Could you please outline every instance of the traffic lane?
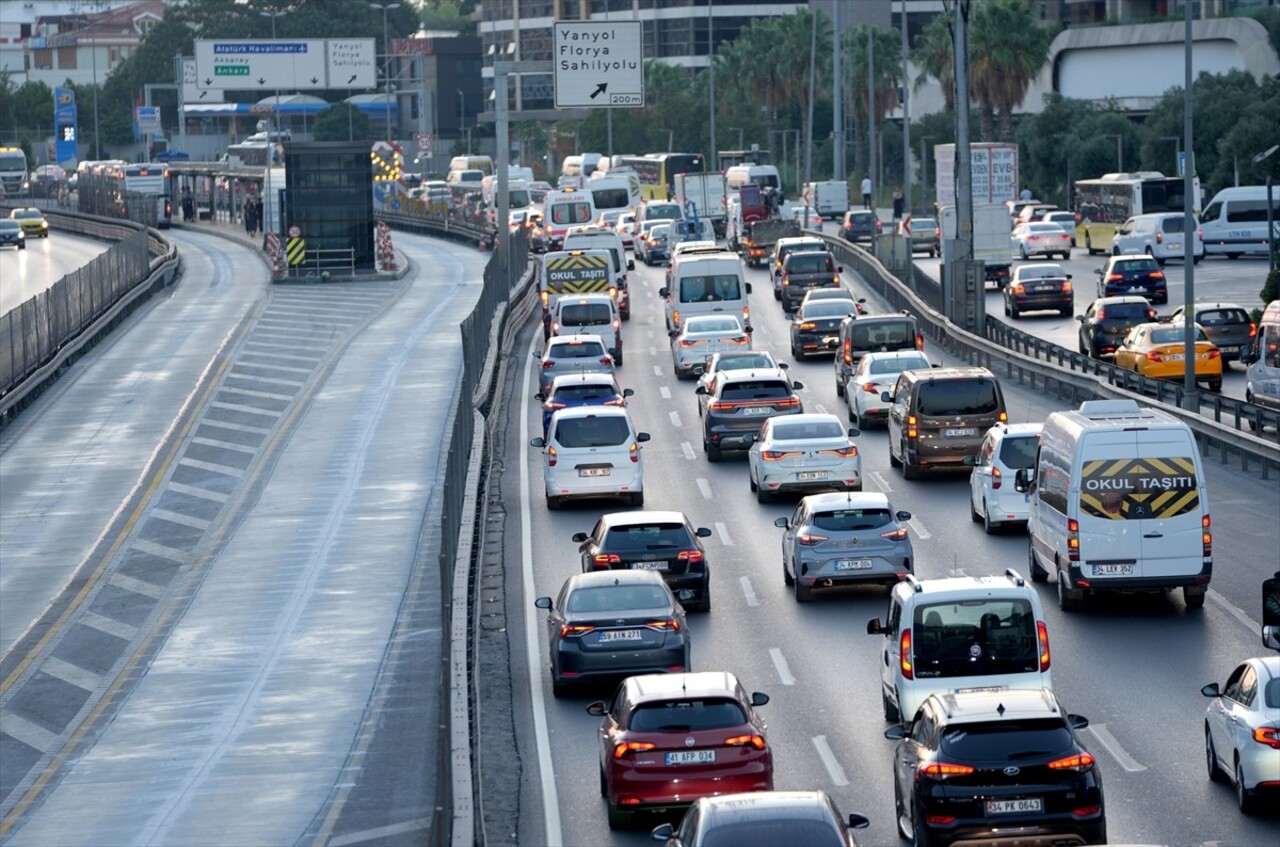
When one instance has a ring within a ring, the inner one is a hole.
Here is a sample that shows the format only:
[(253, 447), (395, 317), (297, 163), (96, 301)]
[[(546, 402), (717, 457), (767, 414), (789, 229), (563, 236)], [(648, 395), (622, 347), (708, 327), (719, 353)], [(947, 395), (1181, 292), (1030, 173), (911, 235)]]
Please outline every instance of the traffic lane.
[(48, 238), (27, 238), (25, 249), (0, 249), (0, 277), (4, 282), (0, 287), (0, 316), (7, 313), (28, 300), (45, 291), (65, 276), (89, 263), (93, 258), (105, 252), (112, 245), (96, 240), (53, 231)]
[(140, 476), (198, 382), (234, 328), (257, 308), (265, 295), (267, 271), (251, 250), (208, 235), (173, 233), (184, 257), (184, 272), (178, 283), (135, 313), (104, 342), (91, 349), (0, 434), (0, 475), (5, 481), (0, 502), (0, 620), (0, 645), (10, 646), (40, 614), (87, 555), (114, 514), (129, 497)]

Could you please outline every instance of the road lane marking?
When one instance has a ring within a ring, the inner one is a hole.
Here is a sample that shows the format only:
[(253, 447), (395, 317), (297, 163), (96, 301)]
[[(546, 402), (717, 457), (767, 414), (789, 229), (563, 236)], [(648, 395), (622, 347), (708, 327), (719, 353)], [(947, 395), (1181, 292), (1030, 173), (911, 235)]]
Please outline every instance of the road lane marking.
[(692, 461), (696, 459), (696, 454), (692, 446), (689, 442), (681, 442), (681, 449), (686, 459)]
[(348, 847), (354, 845), (405, 833), (428, 830), (433, 822), (431, 818), (425, 817), (351, 833), (341, 836), (328, 839), (327, 843), (328, 847)]
[(721, 541), (724, 546), (734, 546), (734, 542), (729, 534), (726, 524), (722, 522), (716, 522), (716, 529)]
[(0, 732), (41, 753), (47, 752), (55, 743), (58, 739), (58, 735), (10, 711), (0, 712)]
[(697, 478), (696, 481), (697, 487), (704, 498), (709, 500), (713, 498), (713, 494), (708, 481), (704, 478)]
[(849, 785), (848, 779), (830, 747), (824, 734), (811, 738), (816, 750), (834, 785), (841, 787)]
[(739, 581), (747, 603), (748, 607), (755, 607), (759, 606), (759, 601), (755, 593), (749, 577), (744, 575)]
[(827, 414), (827, 410), (823, 404), (815, 404), (814, 409), (817, 413), (822, 414)]
[(53, 656), (48, 656), (40, 665), (40, 671), (76, 687), (91, 692), (96, 690), (102, 682), (102, 675)]
[[(539, 776), (541, 784), (545, 833), (544, 842), (550, 847), (559, 847), (563, 842), (558, 795), (551, 756), (545, 704), (543, 670), (539, 640), (540, 622), (535, 615), (526, 613), (524, 617), (526, 657), (534, 725)], [(533, 575), (533, 566), (528, 446), (529, 416), (522, 413), (520, 427), (520, 502), (522, 570), (524, 597), (536, 597)], [(522, 384), (522, 390), (527, 397), (530, 392), (533, 358), (529, 357), (526, 362)], [(537, 336), (535, 332), (529, 351), (536, 352)]]
[(101, 615), (90, 610), (79, 619), (79, 623), (99, 631), (130, 642), (138, 632), (136, 627)]
[(877, 486), (884, 493), (892, 493), (894, 489), (883, 475), (878, 471), (872, 471), (870, 475)]
[(923, 524), (920, 523), (913, 514), (912, 519), (906, 523), (909, 528), (916, 533), (921, 540), (927, 539), (932, 537), (932, 535)]
[(131, 592), (145, 596), (155, 600), (162, 599), (166, 587), (134, 578), (120, 573), (115, 573), (106, 582)]
[(653, 368), (654, 373), (657, 377), (662, 375), (662, 368), (656, 365)]
[(1091, 723), (1087, 728), (1108, 751), (1111, 756), (1118, 762), (1123, 769), (1129, 772), (1144, 772), (1147, 768), (1136, 761), (1127, 753), (1111, 733), (1106, 728), (1106, 724), (1095, 724)]
[(681, 418), (677, 411), (670, 411), (668, 414), (672, 425), (676, 427), (682, 426)]
[(666, 386), (661, 386), (659, 389), (660, 396), (664, 399), (671, 399), (672, 395), (670, 389)]
[(1260, 624), (1252, 619), (1247, 613), (1233, 604), (1217, 591), (1209, 588), (1206, 595), (1209, 600), (1242, 623), (1251, 633), (1256, 634), (1260, 632)]
[(796, 680), (789, 670), (789, 666), (784, 656), (779, 648), (770, 648), (769, 653), (782, 684), (786, 686), (791, 686), (795, 684)]

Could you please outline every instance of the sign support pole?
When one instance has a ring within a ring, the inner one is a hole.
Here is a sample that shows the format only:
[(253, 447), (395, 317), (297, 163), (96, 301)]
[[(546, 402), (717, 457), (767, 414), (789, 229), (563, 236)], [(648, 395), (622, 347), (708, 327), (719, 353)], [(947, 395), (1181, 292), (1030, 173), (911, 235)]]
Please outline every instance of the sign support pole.
[(499, 267), (506, 271), (510, 255), (509, 200), (509, 173), (510, 137), (508, 95), (509, 75), (515, 73), (550, 73), (553, 69), (552, 61), (495, 61), (493, 65), (495, 93), (495, 138), (497, 146), (495, 166), (498, 199), (497, 204), (495, 249), (499, 258)]

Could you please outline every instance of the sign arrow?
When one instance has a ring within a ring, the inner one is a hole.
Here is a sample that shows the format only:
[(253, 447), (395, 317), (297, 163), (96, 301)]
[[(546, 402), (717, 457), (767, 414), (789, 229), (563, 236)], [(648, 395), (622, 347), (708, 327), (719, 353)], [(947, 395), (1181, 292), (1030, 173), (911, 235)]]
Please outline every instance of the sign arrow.
[(351, 84), (355, 82), (357, 78), (357, 74), (352, 74), (348, 81), (348, 84)]
[(202, 90), (199, 95), (199, 99), (204, 99), (207, 95), (207, 91)]
[(265, 85), (265, 78), (263, 77), (259, 77), (258, 81), (259, 85)]
[(318, 83), (318, 78), (314, 76), (310, 79), (310, 81), (313, 85)]
[(205, 81), (206, 87), (211, 85), (212, 83), (212, 79), (208, 77), (207, 76)]
[(601, 94), (606, 92), (608, 83), (603, 82), (598, 84), (595, 90), (589, 95), (590, 99), (595, 99), (597, 95)]

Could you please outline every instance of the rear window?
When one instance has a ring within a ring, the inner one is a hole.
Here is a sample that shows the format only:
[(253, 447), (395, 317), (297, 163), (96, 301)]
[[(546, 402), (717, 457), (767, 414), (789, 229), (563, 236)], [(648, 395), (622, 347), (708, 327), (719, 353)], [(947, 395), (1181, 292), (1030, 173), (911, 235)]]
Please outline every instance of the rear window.
[(690, 319), (687, 324), (687, 333), (731, 332), (739, 332), (743, 329), (736, 318), (725, 317), (722, 318)]
[(930, 416), (983, 415), (996, 413), (1001, 408), (995, 381), (988, 379), (970, 379), (966, 380), (947, 380), (921, 383), (918, 393), (918, 414)]
[(1113, 270), (1117, 272), (1134, 273), (1156, 271), (1160, 270), (1157, 262), (1153, 259), (1135, 259), (1116, 262), (1113, 266)]
[(825, 249), (825, 243), (820, 241), (813, 241), (803, 242), (799, 242), (779, 245), (778, 250), (778, 256), (779, 260), (784, 260), (789, 254), (802, 251), (815, 251)]
[(856, 308), (852, 300), (838, 299), (820, 300), (807, 304), (804, 308), (802, 315), (805, 319), (843, 317), (853, 313)]
[(582, 448), (619, 446), (630, 440), (630, 428), (626, 419), (621, 416), (590, 416), (564, 419), (558, 422), (556, 428), (555, 439), (563, 448)]
[[(1184, 328), (1181, 326), (1170, 328), (1164, 328), (1152, 330), (1151, 335), (1151, 342), (1157, 344), (1182, 344), (1184, 341)], [(1201, 341), (1209, 340), (1201, 328), (1197, 327), (1195, 333), (1195, 340)]]
[(552, 222), (558, 225), (580, 224), (589, 222), (591, 218), (591, 206), (584, 202), (568, 202), (552, 205), (551, 216)]
[(570, 594), (567, 604), (567, 611), (575, 613), (585, 613), (600, 612), (604, 613), (643, 609), (661, 609), (670, 608), (670, 603), (662, 589), (654, 585), (611, 585), (606, 586), (577, 589)]
[(920, 678), (933, 678), (1038, 671), (1038, 648), (1033, 611), (1029, 600), (1018, 598), (981, 598), (957, 602), (919, 605), (915, 610), (912, 639), (916, 675)]
[(1280, 678), (1272, 678), (1266, 682), (1264, 689), (1264, 703), (1268, 709), (1280, 708)]
[(585, 341), (576, 343), (553, 345), (550, 349), (550, 357), (556, 359), (596, 358), (605, 356), (604, 346), (600, 342), (592, 341)]
[(1061, 720), (1053, 719), (1036, 720), (1027, 719), (987, 724), (959, 724), (944, 728), (941, 743), (942, 752), (963, 762), (1023, 762), (1033, 763), (1073, 749), (1074, 744), (1071, 732)]
[(1124, 302), (1122, 303), (1106, 304), (1100, 310), (1103, 323), (1109, 325), (1131, 325), (1149, 320), (1150, 307), (1146, 303)]
[(874, 375), (897, 374), (904, 370), (921, 369), (927, 369), (929, 365), (927, 359), (923, 356), (917, 357), (905, 357), (878, 359), (871, 362), (869, 368), (869, 372)]
[(641, 732), (686, 732), (734, 727), (744, 723), (748, 720), (744, 710), (736, 700), (724, 698), (707, 698), (653, 702), (638, 705), (628, 720), (628, 729)]
[(646, 220), (651, 219), (663, 219), (672, 220), (681, 218), (681, 213), (678, 204), (672, 203), (664, 203), (666, 204), (649, 205), (644, 208), (644, 215)]
[(736, 274), (714, 274), (710, 275), (685, 276), (680, 279), (679, 300), (684, 303), (701, 302), (715, 302), (729, 300), (737, 300), (742, 298), (740, 279)]
[(683, 523), (656, 523), (651, 523), (612, 528), (607, 533), (606, 546), (612, 552), (638, 552), (669, 549), (682, 549), (692, 546), (689, 532)]
[(766, 399), (785, 399), (790, 397), (790, 388), (788, 384), (779, 380), (750, 380), (725, 385), (721, 392), (720, 399), (728, 401), (739, 400)]
[(699, 840), (701, 847), (773, 847), (780, 844), (806, 845), (806, 847), (841, 847), (848, 843), (832, 824), (810, 818), (787, 818), (771, 810), (770, 816), (759, 820), (743, 820), (739, 822), (725, 823), (717, 822), (714, 827), (704, 830)]
[(788, 256), (785, 265), (786, 272), (795, 274), (812, 273), (834, 273), (834, 263), (831, 255), (814, 255), (797, 253)]
[(1196, 312), (1196, 321), (1202, 326), (1222, 326), (1232, 324), (1247, 324), (1251, 321), (1243, 309), (1208, 309)]
[(904, 346), (914, 346), (915, 342), (914, 323), (908, 320), (898, 321), (878, 321), (872, 322), (856, 321), (849, 327), (848, 334), (852, 347), (856, 349), (870, 349), (884, 346), (891, 349)]
[(598, 401), (611, 400), (618, 396), (618, 392), (610, 385), (598, 385), (584, 384), (578, 385), (562, 386), (553, 392), (553, 402), (571, 402), (584, 403), (588, 401)]
[(817, 512), (813, 514), (812, 523), (817, 528), (829, 531), (852, 531), (873, 529), (888, 525), (893, 519), (888, 509), (870, 508), (872, 509), (851, 509)]
[(1185, 220), (1183, 215), (1165, 217), (1161, 219), (1161, 230), (1166, 233), (1182, 233), (1184, 230)]
[(1003, 464), (1014, 470), (1034, 467), (1040, 439), (1034, 436), (1017, 436), (1015, 437), (1007, 437), (1002, 440), (999, 458)]
[(613, 311), (607, 303), (569, 303), (560, 308), (560, 326), (602, 326), (613, 321)]
[(841, 438), (845, 437), (845, 431), (838, 421), (824, 420), (816, 421), (777, 423), (772, 428), (773, 437), (784, 440)]

